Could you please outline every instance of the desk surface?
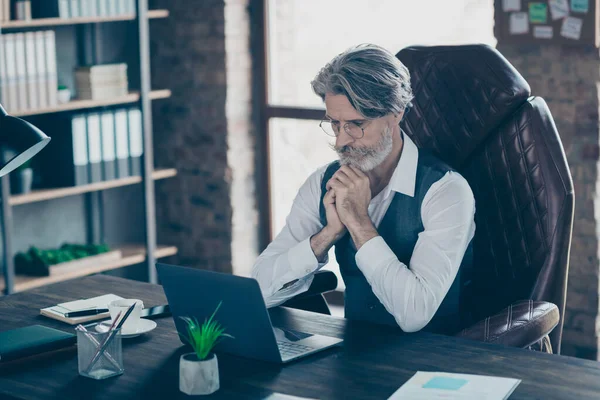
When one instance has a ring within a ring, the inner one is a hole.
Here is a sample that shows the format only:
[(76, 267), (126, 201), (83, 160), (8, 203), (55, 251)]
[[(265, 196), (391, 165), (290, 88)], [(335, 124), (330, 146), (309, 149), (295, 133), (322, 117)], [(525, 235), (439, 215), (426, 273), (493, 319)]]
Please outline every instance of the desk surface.
[[(302, 397), (326, 399), (386, 399), (418, 370), (496, 375), (523, 379), (510, 399), (579, 399), (600, 397), (600, 364), (592, 361), (503, 347), (426, 333), (404, 334), (396, 329), (348, 321), (339, 318), (283, 308), (269, 310), (274, 325), (345, 338), (344, 348), (329, 349), (285, 366), (271, 364), (219, 354), (221, 389), (209, 398), (261, 399), (273, 392)], [(52, 359), (39, 361), (0, 373), (0, 398), (47, 399), (87, 398), (91, 399), (188, 398), (178, 391), (178, 371), (179, 357), (183, 351), (171, 318), (157, 319), (158, 327), (150, 333), (123, 342), (125, 374), (103, 381), (95, 381), (78, 376), (76, 352), (66, 353)], [(39, 315), (39, 309), (67, 300), (89, 297), (110, 292), (122, 296), (142, 299), (147, 307), (167, 302), (161, 286), (104, 276), (94, 276), (61, 283), (0, 298), (0, 331), (33, 324), (41, 324), (72, 332), (72, 327)]]

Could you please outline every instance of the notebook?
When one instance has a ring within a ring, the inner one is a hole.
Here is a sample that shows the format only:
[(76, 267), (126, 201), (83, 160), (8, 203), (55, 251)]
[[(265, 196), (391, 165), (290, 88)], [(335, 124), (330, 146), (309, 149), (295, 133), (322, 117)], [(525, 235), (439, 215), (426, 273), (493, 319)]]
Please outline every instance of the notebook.
[(517, 379), (479, 375), (460, 374), (437, 372), (425, 372), (419, 371), (392, 395), (388, 400), (404, 399), (402, 400), (423, 399), (439, 399), (450, 400), (454, 399), (467, 400), (503, 400), (509, 397), (520, 383), (521, 379)]
[(73, 325), (109, 318), (110, 316), (109, 312), (87, 316), (67, 318), (63, 315), (69, 312), (97, 308), (108, 308), (109, 303), (115, 300), (123, 299), (123, 298), (114, 294), (108, 294), (86, 299), (76, 300), (41, 309), (39, 314), (51, 318)]
[(40, 325), (34, 325), (1, 332), (0, 333), (0, 363), (16, 360), (37, 354), (43, 353), (71, 346), (76, 343), (76, 335)]

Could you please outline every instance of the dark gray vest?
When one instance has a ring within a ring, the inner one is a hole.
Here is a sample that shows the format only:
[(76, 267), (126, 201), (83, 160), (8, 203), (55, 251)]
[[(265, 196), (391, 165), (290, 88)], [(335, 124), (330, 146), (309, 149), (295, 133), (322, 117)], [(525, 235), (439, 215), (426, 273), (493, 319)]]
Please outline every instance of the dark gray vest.
[[(416, 178), (415, 195), (412, 197), (396, 192), (391, 193), (394, 197), (377, 230), (382, 237), (401, 262), (408, 266), (420, 232), (424, 231), (421, 216), (421, 205), (426, 193), (432, 184), (442, 178), (451, 168), (433, 155), (425, 151), (419, 150), (418, 164)], [(335, 244), (335, 253), (346, 288), (345, 293), (345, 318), (398, 326), (394, 318), (385, 308), (373, 292), (365, 277), (357, 266), (355, 261), (356, 249), (350, 235), (347, 234)], [(468, 283), (464, 271), (469, 271), (472, 260), (472, 243), (470, 243), (463, 259), (459, 272), (446, 296), (432, 320), (423, 330), (430, 332), (452, 334), (459, 330), (461, 324), (459, 306), (461, 287)], [(325, 184), (341, 166), (337, 161), (329, 165), (324, 175), (321, 185), (320, 220), (324, 227), (327, 223), (325, 211), (322, 200), (326, 192)]]

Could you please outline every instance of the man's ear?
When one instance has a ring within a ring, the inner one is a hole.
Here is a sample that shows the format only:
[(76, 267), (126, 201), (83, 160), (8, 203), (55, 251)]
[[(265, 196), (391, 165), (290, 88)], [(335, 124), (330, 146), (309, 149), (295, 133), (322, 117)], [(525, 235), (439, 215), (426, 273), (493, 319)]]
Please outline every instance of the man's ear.
[(405, 112), (406, 111), (403, 111), (398, 114), (395, 114), (394, 117), (394, 121), (395, 125), (398, 125), (402, 120), (404, 116)]

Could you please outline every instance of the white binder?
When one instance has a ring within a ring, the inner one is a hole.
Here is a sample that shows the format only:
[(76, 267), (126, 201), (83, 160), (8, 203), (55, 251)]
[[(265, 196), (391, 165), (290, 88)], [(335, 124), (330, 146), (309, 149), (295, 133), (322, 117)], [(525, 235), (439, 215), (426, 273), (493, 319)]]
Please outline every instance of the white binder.
[(115, 134), (114, 117), (112, 111), (106, 111), (101, 114), (101, 126), (102, 148), (103, 174), (103, 180), (112, 180), (116, 179), (116, 165)]
[(48, 80), (45, 50), (45, 33), (42, 31), (35, 31), (35, 42), (37, 70), (38, 77), (37, 80), (38, 84), (37, 87), (39, 107), (43, 109), (49, 107)]
[(37, 71), (36, 52), (36, 48), (35, 43), (36, 37), (34, 32), (25, 32), (25, 44), (26, 66), (26, 84), (28, 104), (28, 108), (34, 110), (40, 108), (39, 101), (39, 96), (37, 88), (40, 84), (39, 79), (39, 75)]
[(28, 99), (26, 81), (27, 76), (25, 52), (25, 37), (24, 33), (15, 33), (15, 41), (16, 73), (16, 80), (18, 104), (18, 110), (24, 111), (29, 109), (28, 104)]
[(47, 75), (48, 79), (47, 84), (48, 92), (49, 106), (53, 107), (57, 105), (57, 63), (56, 56), (55, 33), (54, 31), (50, 30), (45, 32), (45, 49), (46, 57)]

